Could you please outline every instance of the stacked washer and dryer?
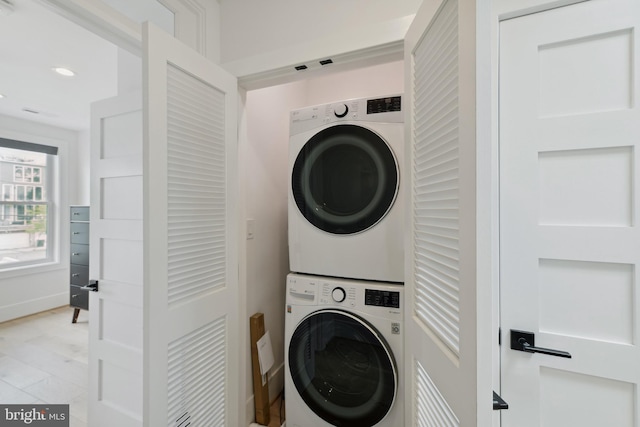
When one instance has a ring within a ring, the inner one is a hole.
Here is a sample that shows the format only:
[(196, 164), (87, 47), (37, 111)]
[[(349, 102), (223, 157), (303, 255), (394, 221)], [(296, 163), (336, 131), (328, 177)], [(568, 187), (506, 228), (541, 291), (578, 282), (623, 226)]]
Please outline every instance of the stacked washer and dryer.
[(402, 95), (355, 99), (291, 111), (290, 124), (289, 248), (291, 273), (287, 278), (285, 327), (285, 383), (287, 427), (397, 427), (403, 425), (403, 346), (404, 216), (400, 166), (403, 162), (404, 132)]

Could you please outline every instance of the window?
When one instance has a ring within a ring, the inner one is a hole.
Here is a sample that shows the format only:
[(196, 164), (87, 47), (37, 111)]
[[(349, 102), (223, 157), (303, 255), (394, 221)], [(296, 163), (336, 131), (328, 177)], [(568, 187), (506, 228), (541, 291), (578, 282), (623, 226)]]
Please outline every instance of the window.
[(53, 225), (50, 214), (54, 209), (52, 194), (55, 187), (50, 183), (54, 183), (57, 148), (24, 142), (0, 138), (0, 181), (2, 192), (0, 203), (0, 270), (17, 266), (37, 264), (53, 260), (53, 251), (51, 239), (54, 234), (52, 229)]
[(5, 201), (9, 201), (13, 200), (14, 189), (14, 185), (10, 184), (3, 184), (2, 187), (2, 193), (3, 191), (2, 200)]

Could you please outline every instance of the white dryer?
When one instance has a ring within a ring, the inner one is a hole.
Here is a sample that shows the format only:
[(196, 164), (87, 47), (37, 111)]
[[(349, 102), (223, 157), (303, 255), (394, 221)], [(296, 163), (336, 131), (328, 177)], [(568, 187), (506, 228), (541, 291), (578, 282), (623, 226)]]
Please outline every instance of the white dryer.
[(403, 164), (404, 132), (402, 95), (375, 98), (354, 99), (292, 111), (290, 117), (289, 195), (288, 208), (290, 268), (292, 272), (338, 277), (393, 282), (404, 282), (403, 229), (404, 220), (401, 164)]
[(285, 395), (287, 427), (398, 427), (404, 425), (403, 390), (403, 328), (402, 323), (403, 287), (396, 284), (387, 284), (293, 274), (287, 277), (285, 328)]

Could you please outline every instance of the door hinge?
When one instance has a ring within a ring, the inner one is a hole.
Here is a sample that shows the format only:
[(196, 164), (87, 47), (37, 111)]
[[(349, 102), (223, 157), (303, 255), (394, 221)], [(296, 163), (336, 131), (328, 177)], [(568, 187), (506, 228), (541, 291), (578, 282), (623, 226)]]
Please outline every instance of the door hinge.
[(494, 390), (493, 392), (493, 410), (505, 410), (509, 408), (509, 406)]
[(498, 345), (500, 346), (502, 345), (501, 332), (501, 328), (499, 328), (498, 331)]

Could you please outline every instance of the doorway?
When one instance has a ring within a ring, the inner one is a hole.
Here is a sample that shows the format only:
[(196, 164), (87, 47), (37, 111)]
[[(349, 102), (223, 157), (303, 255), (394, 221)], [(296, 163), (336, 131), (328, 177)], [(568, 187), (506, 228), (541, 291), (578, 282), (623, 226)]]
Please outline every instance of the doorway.
[[(90, 200), (89, 175), (90, 105), (97, 100), (113, 97), (123, 91), (140, 90), (141, 63), (139, 59), (34, 1), (23, 1), (16, 4), (8, 15), (2, 17), (3, 24), (0, 30), (9, 32), (0, 48), (7, 61), (0, 75), (3, 82), (11, 84), (0, 89), (5, 96), (0, 104), (0, 131), (2, 135), (47, 145), (47, 138), (60, 146), (58, 157), (60, 175), (56, 178), (55, 227), (52, 233), (56, 247), (54, 263), (0, 274), (2, 289), (3, 316), (14, 318), (34, 313), (38, 314), (9, 323), (10, 331), (15, 326), (39, 334), (6, 350), (5, 361), (13, 363), (14, 386), (19, 384), (26, 395), (20, 393), (11, 403), (33, 403), (38, 400), (51, 403), (70, 403), (73, 425), (82, 426), (87, 423), (88, 367), (88, 312), (82, 311), (77, 324), (71, 324), (73, 310), (62, 308), (48, 309), (68, 304), (70, 278), (69, 205), (88, 205)], [(61, 76), (53, 73), (52, 67), (64, 66), (74, 72), (76, 76)], [(37, 344), (49, 345), (43, 349), (31, 348)]]
[[(246, 215), (249, 222), (253, 222), (254, 232), (252, 236), (247, 235), (246, 246), (246, 264), (242, 269), (246, 274), (247, 298), (246, 303), (247, 315), (263, 311), (272, 341), (276, 363), (269, 379), (270, 397), (275, 398), (284, 386), (284, 308), (286, 276), (289, 272), (287, 229), (287, 197), (290, 180), (288, 174), (289, 112), (304, 107), (353, 98), (402, 93), (404, 88), (404, 66), (402, 61), (395, 60), (390, 62), (349, 71), (338, 71), (324, 75), (260, 89), (249, 90), (246, 94), (246, 138), (240, 140), (240, 160), (246, 185)], [(253, 413), (252, 389), (251, 376), (246, 377), (246, 414)], [(245, 371), (250, 372), (250, 361), (246, 361)], [(248, 343), (245, 352), (249, 354)]]

